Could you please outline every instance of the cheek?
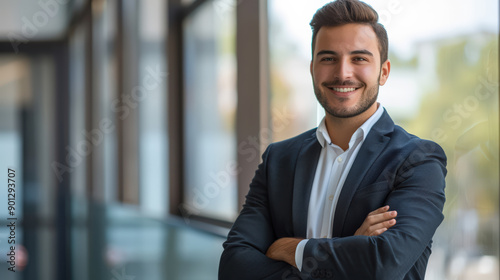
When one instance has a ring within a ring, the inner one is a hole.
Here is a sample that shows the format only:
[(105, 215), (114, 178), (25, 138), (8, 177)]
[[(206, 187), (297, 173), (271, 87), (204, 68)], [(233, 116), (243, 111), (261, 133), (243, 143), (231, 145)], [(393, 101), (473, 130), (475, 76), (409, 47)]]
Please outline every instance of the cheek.
[(318, 66), (320, 67), (315, 67), (313, 70), (313, 75), (314, 81), (318, 84), (319, 84), (329, 79), (331, 69), (330, 71), (327, 67), (322, 66), (324, 67)]
[(373, 82), (377, 83), (379, 73), (379, 69), (374, 67), (363, 67), (359, 69), (358, 70), (358, 78), (365, 83), (373, 83)]

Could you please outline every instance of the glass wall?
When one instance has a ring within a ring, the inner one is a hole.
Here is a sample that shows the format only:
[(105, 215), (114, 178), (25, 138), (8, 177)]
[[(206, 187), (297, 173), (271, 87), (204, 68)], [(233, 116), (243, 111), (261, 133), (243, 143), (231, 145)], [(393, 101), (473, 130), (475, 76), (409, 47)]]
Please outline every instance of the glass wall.
[(139, 58), (140, 62), (139, 69), (140, 86), (144, 89), (146, 93), (139, 106), (139, 123), (140, 189), (140, 205), (145, 214), (157, 217), (166, 217), (168, 206), (168, 171), (167, 160), (168, 156), (167, 149), (168, 145), (167, 130), (167, 97), (167, 79), (165, 45), (167, 25), (166, 12), (166, 2), (162, 0), (146, 0), (140, 2), (139, 11)]
[[(169, 215), (169, 187), (182, 195), (181, 211), (190, 216), (202, 216), (229, 222), (234, 220), (239, 209), (237, 180), (238, 136), (246, 130), (236, 123), (237, 98), (237, 63), (236, 44), (237, 33), (236, 22), (243, 0), (152, 0), (130, 1), (118, 0), (24, 1), (0, 1), (0, 168), (5, 183), (8, 167), (16, 170), (18, 222), (23, 224), (18, 230), (18, 273), (9, 273), (4, 238), (8, 233), (6, 226), (0, 227), (0, 279), (60, 280), (159, 279), (216, 279), (224, 229), (210, 229), (218, 235), (193, 230)], [(448, 159), (445, 219), (436, 234), (426, 279), (497, 279), (499, 268), (499, 196), (498, 2), (493, 0), (477, 2), (444, 0), (440, 1), (370, 0), (389, 32), (392, 70), (387, 84), (380, 89), (379, 100), (396, 122), (412, 133), (437, 142), (445, 149)], [(269, 57), (262, 55), (260, 63), (270, 65), (270, 84), (261, 86), (272, 92), (261, 101), (263, 116), (267, 114), (267, 97), (270, 102), (269, 119), (255, 120), (261, 127), (271, 123), (272, 141), (286, 139), (316, 126), (324, 114), (316, 102), (309, 71), (311, 56), (311, 17), (327, 0), (292, 1), (269, 0)], [(181, 59), (178, 69), (182, 91), (167, 92), (167, 86), (173, 86), (167, 55)], [(183, 140), (177, 148), (181, 151), (179, 161), (167, 162), (174, 151), (166, 149), (174, 142), (166, 131), (178, 126)], [(179, 186), (169, 186), (169, 167), (180, 165), (183, 174)], [(173, 95), (182, 99), (179, 118), (166, 118), (177, 102), (166, 103)], [(7, 221), (7, 200), (4, 192), (0, 197), (0, 221)], [(181, 34), (179, 42), (172, 42), (179, 50), (166, 49), (166, 37), (177, 32)], [(250, 26), (259, 26), (258, 17), (239, 17)], [(58, 76), (68, 71), (68, 82)], [(263, 32), (263, 28), (249, 28), (253, 32)], [(15, 55), (15, 46), (24, 53)], [(251, 81), (266, 80), (248, 76)], [(103, 122), (110, 130), (102, 131)], [(56, 158), (64, 160), (56, 165)]]
[(271, 91), (270, 98), (273, 138), (273, 142), (283, 140), (297, 135), (316, 126), (318, 122), (318, 106), (314, 93), (310, 73), (311, 49), (310, 44), (312, 35), (308, 24), (316, 10), (328, 1), (295, 1), (293, 3), (289, 1), (269, 0), (269, 41), (270, 87)]
[[(60, 180), (67, 180), (69, 175), (71, 190), (71, 238), (72, 254), (73, 276), (75, 280), (84, 280), (88, 279), (88, 251), (89, 245), (87, 224), (88, 220), (87, 182), (87, 157), (75, 158), (70, 174), (61, 174)], [(69, 82), (70, 86), (69, 97), (69, 106), (71, 113), (69, 120), (70, 124), (69, 139), (69, 147), (77, 147), (80, 142), (83, 138), (81, 132), (85, 130), (86, 106), (86, 93), (88, 90), (86, 71), (88, 60), (86, 54), (86, 43), (88, 39), (86, 26), (82, 25), (77, 28), (69, 43), (69, 55), (70, 59), (69, 68)]]
[[(0, 248), (0, 278), (8, 280), (12, 280), (21, 279), (23, 268), (17, 268), (21, 272), (17, 274), (13, 273), (7, 269), (12, 266), (8, 262), (11, 258), (6, 254), (12, 254), (10, 250), (11, 245), (17, 246), (19, 249), (14, 253), (19, 253), (23, 245), (23, 236), (24, 230), (20, 225), (23, 221), (23, 201), (24, 193), (22, 187), (24, 185), (23, 176), (22, 139), (23, 135), (22, 122), (22, 111), (24, 106), (31, 102), (32, 98), (31, 86), (29, 70), (29, 58), (22, 56), (1, 55), (0, 58), (0, 93), (0, 155), (0, 167), (3, 173), (1, 176), (3, 182), (8, 182), (13, 185), (6, 185), (2, 191), (0, 203), (0, 217), (3, 226), (5, 220), (5, 225), (0, 228), (0, 235), (3, 239)], [(17, 219), (12, 221), (19, 225), (15, 232), (15, 240), (19, 244), (9, 244), (6, 239), (11, 236), (11, 230), (7, 225), (8, 218)], [(14, 208), (9, 209), (9, 204)]]
[(21, 48), (32, 41), (53, 39), (62, 37), (66, 29), (68, 21), (68, 11), (71, 6), (67, 5), (83, 1), (68, 0), (48, 1), (42, 1), (20, 0), (14, 2), (3, 0), (0, 3), (2, 7), (0, 10), (0, 17), (2, 20), (2, 24), (0, 24), (0, 40), (3, 40), (12, 42), (12, 50), (17, 54)]
[[(168, 194), (167, 80), (166, 41), (168, 23), (167, 0), (125, 1), (116, 0), (97, 1), (76, 0), (68, 1), (42, 1), (32, 4), (22, 1), (17, 5), (0, 2), (3, 25), (0, 32), (0, 154), (6, 182), (8, 168), (16, 168), (18, 218), (19, 226), (16, 232), (18, 243), (16, 273), (8, 272), (6, 246), (0, 246), (0, 279), (27, 279), (34, 280), (59, 279), (98, 280), (139, 278), (144, 279), (216, 279), (218, 262), (222, 249), (223, 238), (168, 223)], [(220, 33), (215, 32), (214, 55), (223, 57), (217, 69), (222, 91), (217, 107), (207, 112), (216, 113), (220, 106), (226, 112), (215, 122), (226, 122), (222, 127), (229, 130), (221, 139), (221, 147), (232, 146), (235, 107), (234, 48), (228, 42), (234, 41), (234, 30)], [(43, 20), (48, 9), (59, 9), (60, 16), (49, 19), (57, 29), (40, 27), (40, 37), (33, 37), (19, 46), (24, 55), (9, 55), (13, 51), (8, 32), (23, 32), (23, 27), (15, 25), (26, 16), (38, 15), (38, 20)], [(234, 12), (229, 11), (229, 20), (224, 19), (223, 12), (209, 1), (215, 19), (213, 29), (228, 24), (230, 30), (234, 27)], [(131, 165), (136, 181), (124, 180), (127, 185), (118, 183)], [(0, 230), (0, 244), (9, 233), (4, 225)], [(132, 196), (132, 200), (120, 201), (120, 191)], [(0, 193), (2, 209), (7, 209), (7, 197)], [(236, 210), (236, 195), (233, 191), (232, 211)], [(6, 211), (1, 211), (0, 219), (7, 220)], [(125, 106), (130, 114), (122, 118)], [(126, 149), (119, 144), (127, 140)], [(71, 20), (66, 21), (67, 11)], [(227, 159), (235, 156), (223, 155)], [(51, 39), (42, 42), (37, 39)]]
[(225, 220), (233, 220), (237, 212), (237, 200), (236, 177), (234, 171), (234, 167), (236, 160), (236, 140), (235, 127), (236, 93), (235, 28), (235, 5), (227, 5), (224, 10), (219, 7), (217, 1), (206, 1), (184, 20), (184, 87), (185, 91), (184, 100), (184, 160), (185, 180), (184, 209), (191, 215), (202, 215)]
[[(447, 199), (444, 211), (445, 219), (435, 235), (432, 254), (429, 263), (426, 279), (498, 279), (499, 267), (499, 219), (498, 214), (499, 162), (498, 139), (499, 131), (498, 82), (498, 2), (491, 0), (472, 3), (468, 1), (399, 1), (380, 0), (367, 2), (378, 11), (381, 20), (388, 32), (392, 67), (388, 83), (380, 88), (379, 101), (387, 110), (395, 122), (419, 137), (433, 140), (443, 146), (448, 158), (448, 169), (446, 193)], [(299, 122), (294, 121), (284, 131), (275, 131), (274, 140), (280, 140), (294, 135), (313, 127), (317, 124), (317, 115), (324, 116), (322, 109), (317, 114), (312, 101), (314, 97), (309, 70), (311, 54), (311, 32), (309, 24), (315, 11), (329, 1), (299, 1), (269, 0), (272, 100), (273, 111), (288, 107), (291, 118), (298, 117)], [(293, 106), (301, 98), (303, 106)], [(279, 117), (273, 114), (274, 122), (278, 122)]]
[[(0, 162), (4, 170), (5, 187), (0, 195), (2, 226), (0, 233), (2, 240), (0, 274), (1, 279), (21, 279), (39, 275), (47, 279), (55, 277), (54, 263), (57, 258), (54, 250), (50, 250), (55, 246), (56, 227), (53, 222), (57, 218), (56, 205), (56, 180), (51, 164), (56, 160), (54, 156), (55, 142), (54, 132), (56, 127), (55, 119), (55, 66), (51, 56), (39, 54), (34, 56), (14, 55), (0, 55), (0, 96), (1, 100), (0, 104), (0, 143), (2, 156)], [(8, 263), (11, 251), (15, 253), (15, 263)], [(13, 273), (7, 269), (10, 267), (17, 272)], [(11, 186), (6, 184), (10, 177)], [(12, 223), (16, 226), (6, 227)]]
[(118, 2), (114, 0), (108, 0), (96, 3), (93, 12), (92, 34), (93, 38), (92, 43), (92, 99), (90, 111), (91, 117), (91, 129), (86, 133), (91, 137), (93, 145), (92, 157), (94, 178), (92, 195), (102, 201), (115, 202), (118, 196), (118, 166), (117, 162), (118, 156), (117, 144), (118, 140), (116, 113), (119, 107), (118, 84), (118, 44), (117, 37), (118, 29), (117, 25), (118, 7)]

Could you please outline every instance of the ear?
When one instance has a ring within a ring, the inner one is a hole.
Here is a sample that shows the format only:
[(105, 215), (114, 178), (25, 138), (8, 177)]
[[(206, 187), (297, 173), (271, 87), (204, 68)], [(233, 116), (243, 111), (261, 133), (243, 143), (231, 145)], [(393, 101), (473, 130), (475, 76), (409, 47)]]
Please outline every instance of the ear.
[(388, 58), (382, 65), (381, 70), (379, 82), (379, 85), (382, 86), (385, 84), (389, 76), (391, 65), (390, 61)]
[(313, 75), (313, 60), (311, 60), (310, 65), (310, 73), (312, 77)]

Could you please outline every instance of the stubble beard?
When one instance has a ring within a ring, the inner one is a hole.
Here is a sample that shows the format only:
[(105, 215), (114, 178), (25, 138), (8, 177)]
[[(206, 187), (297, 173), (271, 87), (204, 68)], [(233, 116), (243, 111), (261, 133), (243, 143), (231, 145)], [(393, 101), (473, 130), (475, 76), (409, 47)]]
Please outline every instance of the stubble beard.
[[(338, 118), (349, 118), (357, 116), (363, 113), (369, 109), (376, 101), (378, 97), (380, 74), (376, 84), (365, 91), (361, 97), (360, 101), (352, 108), (345, 108), (336, 109), (328, 104), (327, 94), (332, 94), (330, 93), (325, 93), (318, 87), (313, 80), (314, 91), (318, 101), (328, 114)], [(340, 102), (347, 101), (349, 98), (339, 98)], [(342, 83), (336, 83), (338, 85)]]

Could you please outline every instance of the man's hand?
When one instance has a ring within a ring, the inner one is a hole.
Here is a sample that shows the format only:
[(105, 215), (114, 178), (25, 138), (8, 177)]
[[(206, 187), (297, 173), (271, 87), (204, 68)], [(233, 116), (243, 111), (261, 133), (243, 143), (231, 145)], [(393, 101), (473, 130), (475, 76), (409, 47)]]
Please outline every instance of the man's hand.
[(277, 240), (269, 247), (267, 251), (266, 256), (274, 260), (286, 262), (295, 267), (296, 267), (295, 256), (295, 251), (298, 244), (302, 239), (296, 238), (292, 238), (284, 237), (286, 238), (281, 238)]
[[(397, 211), (389, 211), (389, 205), (378, 209), (368, 214), (360, 228), (356, 231), (354, 235), (377, 236), (396, 224), (395, 218), (397, 215)], [(302, 239), (285, 237), (277, 240), (268, 248), (266, 256), (274, 260), (286, 262), (295, 267), (296, 267), (295, 258), (295, 251), (298, 244)]]
[(390, 206), (384, 206), (370, 213), (365, 219), (363, 223), (360, 228), (356, 231), (354, 235), (377, 236), (381, 234), (396, 224), (395, 218), (397, 215), (397, 211), (388, 211)]

